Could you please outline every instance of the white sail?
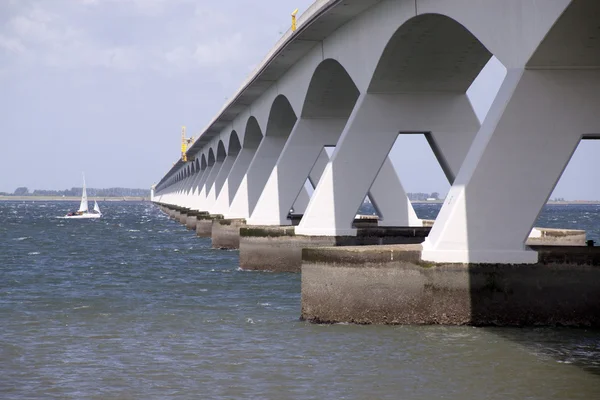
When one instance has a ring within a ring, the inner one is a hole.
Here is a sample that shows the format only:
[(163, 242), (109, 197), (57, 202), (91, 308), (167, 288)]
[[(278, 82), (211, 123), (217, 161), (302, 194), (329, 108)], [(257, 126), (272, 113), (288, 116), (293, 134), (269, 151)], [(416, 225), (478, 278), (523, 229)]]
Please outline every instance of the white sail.
[(83, 186), (82, 197), (79, 209), (78, 211), (81, 212), (88, 212), (88, 203), (86, 189), (85, 181), (85, 177), (83, 175)]
[(93, 208), (95, 212), (98, 212), (96, 213), (101, 214), (101, 212), (99, 208), (98, 204), (95, 200), (94, 203), (94, 208)]

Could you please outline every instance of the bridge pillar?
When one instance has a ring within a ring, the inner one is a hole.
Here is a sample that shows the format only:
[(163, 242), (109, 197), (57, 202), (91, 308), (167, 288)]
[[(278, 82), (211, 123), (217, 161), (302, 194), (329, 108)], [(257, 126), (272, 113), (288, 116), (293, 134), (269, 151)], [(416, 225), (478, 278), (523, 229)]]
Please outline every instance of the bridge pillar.
[(176, 205), (178, 193), (180, 189), (182, 181), (178, 181), (173, 184), (173, 185), (171, 190), (169, 194), (168, 202), (172, 205)]
[(192, 198), (192, 202), (190, 204), (190, 208), (200, 211), (207, 211), (203, 209), (205, 197), (206, 197), (206, 193), (205, 189), (206, 183), (209, 177), (212, 172), (212, 166), (207, 166), (203, 171), (202, 175), (199, 179), (195, 188), (194, 189), (194, 193)]
[[(319, 155), (310, 172), (308, 179), (313, 187), (316, 187), (323, 173), (325, 168), (329, 161), (329, 156), (324, 148)], [(294, 214), (304, 214), (308, 205), (310, 200), (310, 196), (307, 190), (306, 191), (304, 186), (303, 188), (293, 204)]]
[[(221, 214), (227, 216), (229, 215), (229, 211), (235, 196), (239, 190), (244, 177), (257, 150), (253, 148), (242, 148), (237, 156), (232, 168), (225, 181), (215, 203), (213, 214)], [(243, 189), (247, 191), (247, 186)]]
[(213, 208), (216, 200), (215, 183), (218, 176), (221, 170), (223, 165), (223, 161), (216, 161), (213, 166), (210, 174), (205, 183), (205, 197), (203, 201), (203, 210), (201, 211), (206, 211), (210, 212), (211, 208)]
[(206, 211), (212, 212), (216, 209), (217, 205), (217, 200), (234, 165), (236, 160), (236, 156), (227, 156), (224, 160), (209, 194), (209, 199), (206, 207)]
[(381, 214), (378, 226), (405, 226), (410, 227), (423, 225), (418, 217), (404, 189), (389, 157), (386, 157), (371, 186), (369, 192), (369, 196), (376, 209)]
[(173, 197), (173, 202), (176, 206), (181, 207), (185, 197), (184, 192), (186, 188), (187, 180), (188, 182), (189, 177), (185, 177), (187, 178), (182, 178), (178, 183), (178, 187)]
[(234, 198), (226, 218), (248, 218), (254, 209), (259, 197), (270, 174), (274, 167), (288, 137), (278, 136), (265, 136), (261, 141), (256, 153), (253, 158)]
[(522, 264), (538, 262), (538, 254), (524, 245), (539, 213), (549, 197), (577, 146), (583, 134), (600, 132), (600, 115), (597, 110), (600, 103), (600, 72), (596, 70), (534, 70), (510, 69), (494, 102), (473, 143), (429, 236), (423, 245), (422, 260), (437, 262)]
[[(295, 198), (294, 209), (296, 213), (304, 213), (305, 208), (298, 207), (299, 199), (306, 195), (302, 189), (307, 177), (314, 183), (318, 183), (327, 165), (329, 159), (323, 147), (337, 143), (347, 121), (343, 119), (299, 119), (296, 124), (267, 182), (255, 209), (248, 221), (249, 225), (287, 225), (291, 223), (286, 217)], [(422, 225), (409, 201), (390, 160), (386, 158), (369, 192), (377, 210), (381, 212), (383, 218), (379, 223), (383, 226), (418, 226)]]
[[(204, 174), (205, 170), (200, 170), (195, 173), (189, 190), (188, 193), (185, 206), (193, 210), (197, 210), (194, 207), (194, 200), (198, 193), (198, 184), (202, 178)], [(196, 211), (200, 211), (202, 210), (198, 210)]]
[[(432, 138), (436, 135), (447, 135), (459, 140), (438, 141), (437, 155), (446, 156), (449, 171), (456, 163), (455, 158), (463, 159), (478, 128), (479, 123), (465, 94), (445, 93), (436, 93), (414, 94), (361, 94), (345, 127), (332, 158), (319, 183), (303, 218), (296, 230), (296, 234), (320, 236), (334, 236), (355, 235), (357, 230), (351, 227), (355, 214), (369, 189), (373, 192), (373, 200), (377, 205), (378, 197), (380, 210), (389, 225), (420, 225), (393, 169), (386, 159), (399, 133), (403, 132), (417, 132), (429, 134)], [(381, 170), (385, 177), (380, 185), (374, 182)], [(395, 190), (391, 192), (385, 185), (396, 180)], [(389, 208), (394, 214), (390, 217)]]
[[(289, 211), (310, 174), (325, 146), (335, 144), (346, 122), (344, 119), (309, 119), (299, 118), (296, 123), (278, 158), (276, 166), (272, 170), (252, 215), (248, 220), (248, 224), (259, 225), (289, 225), (290, 221), (287, 218)], [(318, 182), (320, 177), (314, 176)]]

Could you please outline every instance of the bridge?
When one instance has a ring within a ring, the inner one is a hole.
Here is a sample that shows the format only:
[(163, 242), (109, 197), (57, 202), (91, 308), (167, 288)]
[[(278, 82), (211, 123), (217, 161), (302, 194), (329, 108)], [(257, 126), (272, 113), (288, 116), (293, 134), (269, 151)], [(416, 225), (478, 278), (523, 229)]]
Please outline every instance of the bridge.
[[(600, 2), (593, 0), (477, 0), (318, 0), (298, 19), (297, 29), (288, 31), (191, 145), (184, 159), (178, 161), (153, 189), (154, 202), (200, 221), (199, 213), (210, 217), (213, 231), (219, 219), (247, 231), (258, 226), (271, 237), (278, 228), (293, 225), (293, 236), (307, 238), (349, 238), (363, 235), (356, 218), (357, 209), (368, 194), (379, 213), (378, 229), (392, 229), (399, 238), (413, 232), (406, 251), (390, 250), (391, 257), (423, 265), (464, 265), (469, 279), (474, 279), (470, 265), (506, 265), (537, 266), (548, 261), (548, 250), (528, 245), (534, 224), (581, 139), (599, 137), (600, 122)], [(405, 134), (424, 134), (452, 187), (432, 227), (418, 219), (388, 156), (397, 136)], [(506, 77), (484, 120), (480, 123), (465, 92), (493, 55), (507, 68)], [(323, 257), (346, 259), (334, 250), (321, 250), (303, 256), (303, 314), (308, 287), (324, 277)], [(585, 250), (586, 263), (597, 265), (594, 248)], [(305, 268), (315, 274), (311, 284), (304, 280)], [(290, 208), (299, 216), (296, 224), (289, 218)], [(307, 180), (315, 187), (311, 197), (305, 187)], [(334, 295), (318, 301), (331, 304)], [(324, 149), (335, 146), (331, 158)], [(593, 290), (581, 283), (579, 290)], [(553, 249), (551, 260), (559, 259)], [(315, 320), (337, 319), (317, 316)], [(310, 263), (321, 265), (317, 272)], [(582, 271), (582, 281), (590, 281)]]

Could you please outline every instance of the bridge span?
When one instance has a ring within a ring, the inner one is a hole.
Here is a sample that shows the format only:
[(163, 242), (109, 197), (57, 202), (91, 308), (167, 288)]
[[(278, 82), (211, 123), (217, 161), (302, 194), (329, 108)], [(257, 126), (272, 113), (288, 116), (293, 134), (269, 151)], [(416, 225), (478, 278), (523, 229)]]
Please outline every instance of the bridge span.
[[(196, 227), (207, 221), (214, 241), (216, 231), (240, 228), (250, 236), (289, 237), (309, 247), (312, 242), (330, 245), (384, 243), (391, 235), (397, 239), (386, 243), (414, 243), (403, 252), (394, 247), (387, 256), (425, 270), (432, 265), (464, 266), (456, 285), (467, 285), (459, 302), (468, 302), (470, 315), (449, 322), (473, 321), (474, 281), (487, 279), (498, 271), (475, 272), (475, 266), (521, 265), (527, 279), (536, 279), (535, 268), (560, 259), (555, 250), (531, 247), (533, 226), (581, 139), (600, 135), (600, 2), (593, 0), (318, 0), (299, 18), (297, 30), (287, 32), (187, 150), (187, 161), (178, 161), (153, 189), (153, 201), (193, 219)], [(452, 187), (433, 226), (418, 219), (388, 156), (398, 135), (417, 133), (425, 136)], [(337, 320), (330, 306), (352, 291), (368, 295), (356, 276), (341, 284), (324, 263), (331, 256), (337, 266), (346, 256), (369, 263), (368, 258), (337, 254), (347, 248), (294, 252), (303, 262), (303, 314), (316, 320)], [(480, 123), (465, 92), (493, 55), (507, 68), (506, 77), (484, 120)], [(599, 275), (596, 249), (587, 247), (577, 256), (563, 258), (570, 275), (582, 277), (575, 286), (581, 294), (596, 290), (587, 274)], [(377, 233), (366, 234), (354, 215), (367, 194), (380, 214)], [(396, 286), (388, 292), (388, 308), (406, 296)], [(420, 271), (420, 280), (442, 279), (449, 288), (453, 278), (433, 278), (436, 273)], [(592, 304), (586, 303), (576, 312), (600, 311), (600, 300)], [(328, 280), (336, 289), (324, 296), (318, 280)], [(497, 289), (505, 295), (519, 285), (506, 283), (520, 278), (505, 277), (506, 288)], [(378, 285), (404, 277), (387, 272), (381, 276)], [(536, 297), (528, 292), (517, 300), (521, 304)], [(311, 197), (304, 186), (307, 180), (315, 187)], [(325, 150), (326, 146), (336, 146), (330, 158)], [(304, 301), (311, 292), (316, 302)], [(564, 311), (564, 303), (551, 304)], [(368, 255), (371, 248), (356, 249)], [(555, 286), (556, 275), (546, 283)], [(290, 208), (298, 217), (290, 219)]]

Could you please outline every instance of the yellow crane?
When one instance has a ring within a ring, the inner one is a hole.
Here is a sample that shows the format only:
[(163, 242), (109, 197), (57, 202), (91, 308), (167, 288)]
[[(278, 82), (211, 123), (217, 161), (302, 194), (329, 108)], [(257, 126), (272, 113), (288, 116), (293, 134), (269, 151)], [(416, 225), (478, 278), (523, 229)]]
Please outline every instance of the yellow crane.
[(296, 31), (297, 27), (297, 21), (296, 16), (298, 12), (298, 9), (295, 9), (292, 13), (291, 15), (292, 19), (292, 31)]
[(194, 141), (194, 137), (186, 138), (186, 127), (182, 125), (181, 136), (181, 157), (182, 161), (186, 162), (189, 161), (193, 161), (192, 159), (188, 160), (187, 154), (186, 154), (188, 146), (188, 145)]

